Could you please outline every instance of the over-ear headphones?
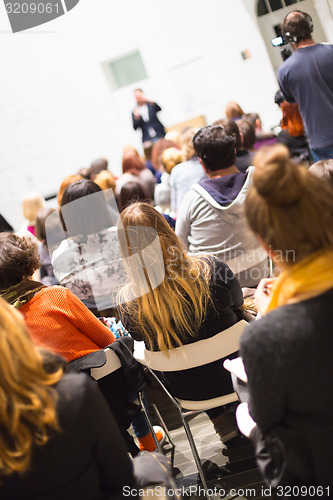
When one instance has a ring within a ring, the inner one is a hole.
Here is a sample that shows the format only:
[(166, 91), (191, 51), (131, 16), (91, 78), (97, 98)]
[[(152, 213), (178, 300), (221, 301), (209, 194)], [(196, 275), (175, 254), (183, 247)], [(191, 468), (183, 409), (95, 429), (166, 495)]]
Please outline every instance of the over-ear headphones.
[[(302, 15), (303, 19), (306, 20), (310, 31), (310, 33), (312, 33), (314, 28), (312, 17), (307, 13), (299, 10), (293, 10), (286, 15), (283, 24), (284, 24), (286, 18), (291, 14), (295, 12), (296, 12)], [(302, 33), (298, 33), (297, 35), (287, 30), (284, 34), (284, 38), (286, 42), (291, 43), (297, 43), (297, 42), (299, 38), (303, 38), (303, 34)]]

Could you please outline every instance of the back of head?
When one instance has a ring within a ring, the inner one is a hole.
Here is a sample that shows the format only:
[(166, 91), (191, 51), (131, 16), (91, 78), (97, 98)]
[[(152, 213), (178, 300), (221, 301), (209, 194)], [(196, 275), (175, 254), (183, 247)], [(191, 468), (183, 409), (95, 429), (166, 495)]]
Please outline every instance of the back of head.
[(164, 150), (169, 148), (172, 147), (177, 147), (176, 143), (170, 140), (164, 139), (166, 138), (161, 138), (154, 142), (152, 149), (152, 155), (151, 159), (153, 166), (156, 170), (160, 170), (162, 166), (162, 154)]
[(38, 211), (45, 205), (45, 201), (44, 197), (37, 192), (30, 192), (24, 196), (23, 203), (22, 201), (23, 214), (30, 224), (35, 224), (36, 219)]
[(258, 113), (248, 113), (243, 116), (243, 117), (246, 121), (250, 122), (255, 128), (257, 128), (258, 122), (259, 120), (260, 122), (260, 117)]
[(171, 173), (172, 170), (176, 165), (185, 161), (185, 155), (180, 149), (172, 147), (165, 150), (164, 151), (162, 155), (162, 161), (164, 168), (167, 173)]
[(237, 102), (231, 101), (229, 101), (226, 106), (225, 113), (227, 118), (230, 119), (234, 119), (241, 118), (244, 113), (242, 109)]
[(325, 183), (308, 172), (306, 168), (290, 160), (287, 148), (281, 144), (272, 147), (262, 148), (255, 157), (253, 163), (256, 168), (253, 177), (253, 185), (246, 200), (245, 206), (248, 222), (254, 233), (262, 239), (264, 243), (279, 253), (280, 260), (290, 264), (306, 257), (317, 251), (327, 248), (331, 248), (333, 244), (333, 197), (330, 189)]
[(182, 133), (181, 140), (181, 148), (185, 155), (187, 161), (188, 160), (189, 160), (195, 156), (195, 151), (193, 145), (193, 138), (196, 133), (198, 130), (198, 128), (188, 128)]
[(39, 210), (37, 215), (36, 222), (36, 237), (41, 241), (45, 242), (46, 240), (46, 227), (45, 229), (46, 220), (50, 214), (54, 213), (55, 209), (51, 207), (46, 207)]
[(332, 189), (333, 189), (333, 159), (330, 159), (326, 160), (322, 160), (312, 165), (308, 170), (310, 172), (316, 176), (321, 179)]
[(225, 119), (221, 119), (214, 122), (213, 125), (219, 125), (223, 127), (227, 133), (234, 136), (236, 141), (236, 149), (237, 151), (241, 149), (242, 149), (242, 140), (239, 129), (238, 124), (239, 120), (235, 120), (224, 118)]
[(241, 119), (236, 122), (240, 133), (241, 133), (242, 137), (242, 147), (247, 150), (252, 150), (256, 141), (256, 137), (255, 128), (251, 123), (246, 120)]
[[(202, 322), (210, 296), (209, 285), (210, 267), (207, 260), (188, 256), (175, 233), (170, 227), (162, 215), (150, 205), (143, 203), (137, 203), (131, 205), (122, 212), (121, 220), (124, 232), (120, 231), (119, 238), (122, 251), (124, 257), (133, 256), (139, 253), (139, 259), (125, 259), (125, 265), (128, 271), (135, 294), (126, 306), (127, 314), (131, 315), (132, 320), (140, 324), (140, 330), (149, 346), (157, 346), (161, 350), (169, 349), (175, 345), (181, 345), (184, 336), (195, 336)], [(126, 298), (128, 287), (124, 287), (122, 299)]]
[(103, 170), (107, 170), (108, 166), (108, 161), (104, 158), (98, 158), (92, 162), (89, 169), (90, 173), (90, 179), (93, 180), (95, 179), (96, 175), (102, 171)]
[(74, 174), (76, 175), (71, 175), (66, 177), (62, 182), (57, 196), (58, 206), (60, 207), (63, 194), (66, 189), (69, 185), (82, 179), (82, 176), (78, 174)]
[(138, 180), (138, 182), (132, 181), (134, 182), (128, 182), (122, 186), (118, 198), (118, 208), (120, 213), (127, 207), (131, 204), (137, 202), (148, 202), (148, 196), (142, 185)]
[(48, 435), (52, 429), (58, 429), (55, 393), (51, 386), (60, 380), (62, 373), (61, 369), (49, 374), (44, 370), (42, 356), (34, 345), (20, 313), (0, 298), (0, 389), (1, 393), (0, 404), (1, 425), (0, 442), (0, 471), (2, 476), (25, 471), (29, 468), (34, 446), (45, 444), (48, 440)]
[[(82, 167), (76, 174), (82, 178), (86, 179), (90, 179), (90, 168), (84, 167)], [(78, 178), (77, 180), (79, 180)]]
[(313, 24), (311, 16), (308, 14), (299, 10), (293, 10), (286, 14), (281, 25), (283, 35), (287, 37), (288, 41), (297, 43), (303, 40), (307, 40), (312, 38)]
[(145, 167), (145, 164), (143, 159), (141, 158), (139, 154), (135, 148), (130, 148), (132, 149), (128, 149), (124, 150), (122, 162), (122, 169), (124, 174), (126, 173), (130, 173), (134, 175), (138, 175)]
[(208, 172), (228, 168), (234, 165), (236, 160), (236, 151), (235, 149), (236, 141), (235, 137), (225, 130), (224, 126), (216, 125), (212, 125), (201, 128), (194, 136), (193, 141), (194, 148), (197, 155), (201, 160)]
[(178, 130), (172, 130), (166, 133), (168, 134), (165, 135), (165, 139), (173, 142), (176, 144), (177, 148), (180, 148), (181, 146), (181, 132)]
[(103, 190), (111, 189), (114, 190), (116, 182), (114, 177), (111, 172), (107, 170), (103, 170), (95, 177), (94, 182)]
[(30, 238), (19, 237), (18, 235), (11, 233), (0, 233), (0, 291), (4, 291), (10, 287), (17, 284), (23, 280), (23, 278), (30, 278), (33, 274), (40, 266), (40, 261), (37, 246)]
[(63, 227), (68, 236), (86, 235), (96, 233), (111, 226), (111, 218), (107, 207), (106, 200), (101, 188), (97, 184), (90, 180), (82, 179), (68, 186), (62, 196), (60, 217)]

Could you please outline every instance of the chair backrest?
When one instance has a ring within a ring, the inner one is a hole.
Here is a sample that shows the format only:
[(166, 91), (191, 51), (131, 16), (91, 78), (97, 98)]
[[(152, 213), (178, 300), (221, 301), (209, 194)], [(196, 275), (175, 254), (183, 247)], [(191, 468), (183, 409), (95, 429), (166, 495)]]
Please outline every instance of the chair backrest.
[(233, 353), (239, 350), (240, 337), (248, 323), (244, 320), (242, 320), (212, 337), (169, 350), (167, 353), (159, 351), (150, 351), (144, 348), (144, 342), (135, 342), (134, 357), (141, 363), (153, 370), (166, 372), (181, 371), (205, 365), (224, 358)]
[(119, 358), (113, 350), (109, 348), (105, 348), (104, 350), (106, 357), (106, 362), (103, 366), (95, 368), (90, 368), (90, 375), (96, 380), (103, 378), (119, 369), (122, 366)]
[(171, 349), (166, 352), (145, 350), (143, 343), (135, 343), (134, 357), (144, 365), (155, 372), (173, 396), (185, 400), (201, 401), (211, 399), (233, 393), (230, 373), (223, 366), (223, 361), (228, 357), (236, 357), (239, 349), (241, 335), (248, 322), (242, 320), (212, 337)]

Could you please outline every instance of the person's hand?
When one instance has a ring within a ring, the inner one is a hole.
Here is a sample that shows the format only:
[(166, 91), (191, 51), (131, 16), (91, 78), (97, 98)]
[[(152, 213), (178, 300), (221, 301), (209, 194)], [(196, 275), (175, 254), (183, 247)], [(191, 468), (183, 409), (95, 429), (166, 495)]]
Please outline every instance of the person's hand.
[(141, 116), (139, 108), (136, 108), (133, 113), (134, 114), (134, 118), (137, 120), (139, 120)]
[(237, 408), (236, 413), (236, 417), (237, 425), (239, 429), (242, 433), (244, 436), (249, 437), (251, 432), (256, 425), (256, 423), (249, 414), (248, 405), (247, 403), (241, 403)]
[(265, 313), (271, 299), (270, 295), (273, 284), (277, 278), (268, 278), (266, 279), (262, 279), (259, 284), (254, 295), (254, 300), (256, 304), (259, 313), (262, 317)]

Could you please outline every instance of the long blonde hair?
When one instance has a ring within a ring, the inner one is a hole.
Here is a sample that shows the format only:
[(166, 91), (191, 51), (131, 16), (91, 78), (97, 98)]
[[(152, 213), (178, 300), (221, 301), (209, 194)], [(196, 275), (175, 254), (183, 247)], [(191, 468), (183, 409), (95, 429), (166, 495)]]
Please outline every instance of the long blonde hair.
[[(151, 205), (144, 203), (134, 203), (124, 210), (121, 215), (123, 235), (120, 230), (119, 237), (125, 265), (131, 282), (120, 291), (120, 301), (127, 304), (120, 307), (138, 327), (149, 347), (158, 346), (159, 350), (164, 351), (183, 344), (185, 338), (189, 336), (195, 337), (198, 332), (206, 313), (208, 304), (212, 303), (209, 285), (211, 274), (211, 266), (207, 258), (191, 257), (187, 255), (178, 238), (162, 216)], [(140, 262), (144, 271), (140, 272)]]
[(33, 344), (20, 313), (0, 298), (0, 423), (1, 427), (0, 440), (0, 475), (6, 475), (16, 472), (22, 473), (28, 469), (31, 461), (33, 446), (47, 444), (49, 431), (58, 427), (55, 405), (55, 391), (51, 386), (60, 380), (62, 373), (62, 368), (50, 374), (44, 370), (42, 356)]

